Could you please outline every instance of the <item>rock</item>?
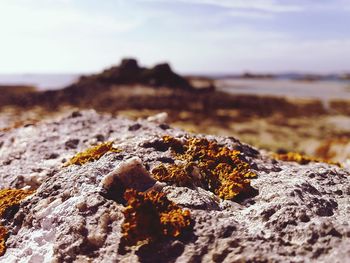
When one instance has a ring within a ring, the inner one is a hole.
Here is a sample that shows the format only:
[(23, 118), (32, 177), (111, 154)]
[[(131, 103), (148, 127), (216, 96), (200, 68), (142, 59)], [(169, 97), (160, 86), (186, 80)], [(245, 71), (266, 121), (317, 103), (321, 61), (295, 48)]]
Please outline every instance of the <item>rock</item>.
[[(137, 82), (138, 79), (137, 79), (140, 74), (142, 70), (135, 59), (123, 59), (120, 64), (121, 65), (112, 67), (104, 71), (100, 74), (96, 76), (93, 77), (97, 79), (97, 81), (102, 81), (106, 83), (115, 83), (117, 84), (133, 82)], [(86, 82), (86, 78), (84, 81)]]
[(123, 59), (121, 62), (119, 69), (122, 75), (123, 74), (137, 74), (137, 73), (140, 69), (140, 68), (136, 59)]
[(135, 59), (130, 58), (122, 60), (120, 66), (114, 66), (110, 68), (105, 70), (102, 73), (82, 78), (73, 86), (79, 86), (84, 87), (93, 85), (96, 86), (96, 84), (101, 83), (105, 85), (108, 84), (116, 84), (114, 85), (123, 84), (141, 84), (149, 86), (158, 87), (162, 86), (166, 87), (184, 89), (191, 89), (192, 87), (189, 81), (177, 74), (173, 72), (169, 64), (165, 63), (156, 65), (152, 68), (146, 68), (140, 67)]
[(167, 121), (168, 117), (168, 113), (164, 112), (160, 113), (159, 113), (155, 115), (151, 116), (147, 118), (147, 121), (156, 123), (160, 124), (160, 125), (165, 123)]
[(132, 157), (119, 164), (115, 169), (104, 177), (101, 182), (101, 186), (107, 191), (107, 198), (122, 202), (124, 190), (130, 188), (140, 191), (145, 191), (153, 186), (156, 182), (145, 168), (142, 163), (141, 159), (137, 157)]
[[(2, 94), (0, 101), (0, 106), (12, 105), (26, 108), (36, 106), (43, 107), (55, 111), (63, 105), (67, 104), (81, 108), (82, 105), (88, 105), (89, 108), (97, 105), (104, 107), (109, 103), (116, 104), (119, 108), (127, 106), (129, 109), (132, 102), (147, 108), (147, 103), (143, 98), (143, 93), (135, 102), (132, 90), (127, 92), (128, 96), (126, 106), (124, 100), (127, 98), (114, 98), (114, 94), (127, 86), (131, 89), (135, 86), (142, 87), (146, 90), (163, 88), (175, 93), (180, 92), (185, 92), (197, 94), (197, 90), (186, 78), (175, 73), (167, 63), (159, 64), (149, 68), (139, 66), (137, 60), (130, 58), (126, 58), (121, 61), (120, 65), (113, 66), (99, 73), (80, 77), (78, 81), (60, 90), (52, 90), (38, 91), (31, 87), (25, 87), (19, 86), (14, 87), (0, 86)], [(74, 111), (71, 115), (76, 116)], [(159, 101), (160, 105), (163, 104)]]
[[(16, 128), (1, 134), (0, 163), (0, 189), (25, 187), (36, 191), (34, 195), (26, 199), (8, 216), (1, 221), (9, 234), (6, 242), (7, 252), (0, 258), (0, 262), (193, 262), (350, 262), (350, 227), (349, 223), (350, 209), (350, 174), (348, 170), (332, 165), (321, 163), (300, 164), (273, 160), (268, 154), (257, 150), (232, 138), (197, 135), (168, 127), (164, 129), (156, 122), (141, 120), (135, 121), (98, 114), (93, 111), (83, 111), (68, 115), (59, 121), (38, 123), (33, 126)], [(181, 187), (167, 183), (155, 182), (151, 170), (160, 165), (186, 165), (186, 161), (180, 160), (172, 147), (163, 142), (165, 136), (179, 139), (175, 143), (182, 143), (193, 137), (204, 138), (226, 148), (225, 151), (240, 151), (242, 160), (248, 163), (255, 175), (249, 184), (257, 193), (230, 200), (223, 200), (210, 190), (199, 186)], [(114, 194), (130, 187), (143, 191), (161, 191), (173, 203), (185, 210), (189, 210), (193, 221), (192, 230), (183, 236), (159, 239), (148, 244), (139, 244), (124, 251), (120, 250), (124, 218), (125, 202), (122, 195)], [(96, 144), (96, 135), (106, 141), (113, 141), (113, 145), (122, 151), (107, 152), (97, 160), (80, 165), (63, 166), (63, 161)]]
[(178, 75), (173, 72), (169, 64), (165, 63), (163, 64), (159, 64), (148, 70), (144, 70), (141, 75), (141, 79), (143, 83), (148, 84), (155, 86), (164, 86), (175, 87), (190, 88), (190, 83), (185, 79)]

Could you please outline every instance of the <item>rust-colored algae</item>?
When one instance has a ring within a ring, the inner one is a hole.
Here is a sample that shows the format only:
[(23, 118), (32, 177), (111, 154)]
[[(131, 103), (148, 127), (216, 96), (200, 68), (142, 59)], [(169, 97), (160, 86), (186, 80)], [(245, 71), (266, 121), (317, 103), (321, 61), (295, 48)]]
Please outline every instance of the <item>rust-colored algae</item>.
[(189, 210), (184, 210), (168, 199), (164, 193), (158, 192), (153, 190), (145, 193), (135, 191), (137, 190), (129, 189), (125, 192), (124, 197), (127, 202), (127, 206), (123, 212), (125, 219), (122, 228), (123, 237), (122, 238), (122, 242), (124, 246), (131, 246), (143, 243), (147, 244), (166, 237), (172, 237), (177, 238), (192, 228), (192, 222)]
[(302, 165), (309, 164), (307, 163), (314, 162), (321, 162), (334, 165), (341, 167), (341, 164), (338, 162), (333, 162), (328, 160), (316, 158), (300, 154), (301, 153), (291, 152), (287, 152), (289, 153), (281, 154), (275, 154), (274, 157), (276, 159), (289, 162), (296, 162)]
[(119, 154), (120, 150), (113, 147), (113, 142), (105, 142), (90, 148), (82, 152), (78, 153), (67, 162), (64, 166), (75, 165), (82, 165), (88, 162), (92, 162), (98, 160), (105, 154), (108, 152), (114, 152)]
[[(34, 193), (34, 191), (17, 189), (3, 189), (5, 190), (0, 190), (0, 218), (2, 218), (5, 214), (7, 210), (15, 206), (19, 205), (22, 200)], [(5, 253), (6, 249), (5, 243), (8, 233), (6, 228), (0, 225), (0, 256), (1, 256)]]
[(198, 186), (211, 191), (223, 199), (232, 199), (243, 193), (247, 193), (252, 189), (250, 185), (250, 179), (256, 177), (256, 174), (251, 171), (248, 163), (242, 159), (241, 151), (232, 150), (227, 147), (218, 145), (216, 142), (198, 138), (192, 138), (182, 143), (178, 140), (169, 136), (164, 136), (163, 141), (173, 152), (178, 161), (182, 161), (186, 164), (178, 164), (160, 165), (152, 170), (153, 175), (157, 180), (180, 186)]

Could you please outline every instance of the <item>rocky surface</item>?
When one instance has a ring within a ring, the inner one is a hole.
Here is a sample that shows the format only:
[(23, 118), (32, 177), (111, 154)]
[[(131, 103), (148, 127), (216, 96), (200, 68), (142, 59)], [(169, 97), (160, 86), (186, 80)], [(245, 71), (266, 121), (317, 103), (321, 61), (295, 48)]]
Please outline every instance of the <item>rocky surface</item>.
[[(148, 173), (157, 165), (176, 161), (170, 150), (159, 146), (159, 141), (166, 135), (181, 139), (192, 137), (205, 137), (170, 128), (163, 122), (162, 117), (134, 122), (129, 120), (97, 114), (93, 111), (74, 112), (63, 119), (21, 127), (0, 133), (0, 188), (28, 188), (36, 190), (35, 194), (22, 202), (17, 213), (3, 218), (2, 224), (8, 229), (7, 250), (4, 256), (0, 257), (0, 262), (287, 262), (350, 262), (350, 179), (348, 170), (323, 163), (300, 164), (273, 160), (268, 155), (240, 142), (234, 138), (206, 136), (208, 140), (216, 140), (218, 144), (240, 151), (257, 177), (251, 180), (251, 185), (256, 191), (255, 195), (235, 200), (222, 200), (211, 192), (199, 187), (181, 187), (155, 182)], [(104, 186), (111, 183), (118, 174), (129, 186), (142, 190), (151, 187), (166, 194), (168, 198), (179, 206), (189, 210), (194, 221), (193, 230), (186, 237), (165, 239), (154, 244), (135, 246), (126, 251), (120, 251), (121, 231), (124, 205), (114, 200)], [(106, 141), (113, 141), (113, 146), (121, 151), (108, 152), (98, 160), (81, 165), (63, 165), (73, 156), (91, 146)]]

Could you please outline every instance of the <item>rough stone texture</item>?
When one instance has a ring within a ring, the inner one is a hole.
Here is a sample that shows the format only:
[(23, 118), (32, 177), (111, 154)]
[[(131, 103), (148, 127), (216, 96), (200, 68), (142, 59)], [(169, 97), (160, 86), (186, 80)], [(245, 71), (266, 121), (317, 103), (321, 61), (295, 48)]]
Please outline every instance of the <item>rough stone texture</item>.
[[(14, 218), (5, 218), (3, 224), (11, 233), (6, 243), (8, 248), (6, 254), (0, 258), (0, 262), (279, 262), (350, 262), (350, 182), (349, 171), (338, 167), (319, 163), (303, 165), (272, 160), (265, 154), (232, 138), (205, 136), (209, 139), (215, 139), (221, 144), (242, 151), (258, 176), (251, 184), (258, 191), (257, 195), (237, 202), (221, 200), (212, 193), (201, 188), (193, 189), (172, 186), (156, 183), (153, 187), (166, 193), (168, 198), (177, 204), (190, 210), (195, 223), (193, 233), (185, 238), (166, 240), (161, 243), (133, 248), (128, 253), (120, 253), (119, 248), (123, 218), (123, 205), (111, 199), (104, 183), (112, 177), (123, 177), (122, 171), (141, 170), (148, 183), (152, 181), (146, 173), (157, 165), (174, 161), (170, 151), (156, 146), (164, 134), (179, 137), (193, 136), (179, 130), (172, 129), (160, 122), (134, 121), (101, 115), (91, 111), (74, 113), (60, 120), (14, 129), (0, 134), (0, 188), (15, 188), (30, 187), (37, 190), (35, 195), (22, 203)], [(63, 167), (67, 159), (100, 141), (114, 141), (114, 146), (123, 151), (119, 153), (107, 153), (100, 160), (80, 166), (74, 165)]]

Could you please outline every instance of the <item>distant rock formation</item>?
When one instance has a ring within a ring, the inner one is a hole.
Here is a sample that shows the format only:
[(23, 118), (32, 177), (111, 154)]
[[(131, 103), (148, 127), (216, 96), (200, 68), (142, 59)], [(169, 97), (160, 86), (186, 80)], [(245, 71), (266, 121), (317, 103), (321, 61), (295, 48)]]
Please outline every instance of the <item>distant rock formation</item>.
[(262, 74), (246, 72), (241, 75), (238, 77), (245, 79), (272, 79), (276, 78), (276, 76), (272, 74)]
[(342, 77), (339, 77), (343, 80), (350, 81), (350, 73), (346, 73), (340, 76)]
[(120, 65), (112, 67), (103, 71), (102, 73), (90, 76), (84, 77), (86, 76), (81, 77), (79, 81), (74, 85), (85, 85), (94, 82), (106, 84), (110, 85), (117, 84), (140, 84), (157, 87), (161, 87), (161, 86), (173, 88), (186, 89), (191, 89), (191, 84), (183, 77), (173, 72), (169, 64), (165, 63), (156, 65), (152, 68), (145, 68), (139, 66), (137, 60), (131, 58), (129, 59), (123, 59)]
[[(109, 98), (113, 97), (112, 93), (117, 93), (120, 87), (128, 87), (135, 86), (151, 88), (153, 89), (164, 88), (177, 92), (208, 91), (213, 91), (214, 88), (208, 80), (208, 87), (203, 87), (197, 88), (192, 84), (190, 80), (173, 72), (169, 64), (165, 63), (156, 65), (151, 68), (140, 67), (138, 63), (135, 59), (123, 59), (119, 66), (114, 66), (100, 73), (87, 76), (83, 76), (76, 82), (60, 90), (48, 90), (43, 92), (15, 87), (0, 87), (0, 91), (3, 91), (3, 95), (0, 99), (0, 106), (13, 105), (29, 107), (34, 106), (46, 106), (53, 108), (66, 104), (78, 106), (96, 104)], [(139, 95), (141, 100), (143, 99), (142, 91)], [(124, 93), (124, 98), (129, 96)]]

